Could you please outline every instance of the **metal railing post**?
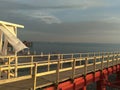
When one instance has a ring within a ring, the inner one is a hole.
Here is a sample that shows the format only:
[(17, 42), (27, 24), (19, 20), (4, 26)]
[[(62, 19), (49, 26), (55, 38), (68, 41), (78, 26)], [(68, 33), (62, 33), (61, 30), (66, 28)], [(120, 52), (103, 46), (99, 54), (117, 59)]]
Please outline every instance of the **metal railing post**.
[(60, 69), (62, 69), (62, 63), (61, 54), (58, 54), (58, 61), (59, 59), (61, 63), (60, 64)]
[(50, 71), (50, 53), (48, 56), (48, 71)]
[(115, 53), (113, 52), (112, 64), (112, 67), (114, 65)]
[(100, 52), (98, 52), (99, 61), (100, 63)]
[(87, 73), (87, 68), (88, 58), (85, 58), (85, 62), (84, 69), (84, 75), (88, 74)]
[[(31, 65), (34, 65), (33, 64), (33, 56), (31, 56)], [(31, 66), (31, 75), (33, 75), (33, 67)]]
[[(74, 56), (72, 53), (71, 58), (73, 61)], [(73, 63), (72, 61), (71, 64), (71, 68), (73, 64)]]
[[(60, 60), (63, 61), (63, 54), (60, 55)], [(63, 66), (63, 63), (61, 62), (60, 67), (62, 70)]]
[(101, 66), (101, 70), (103, 70), (103, 66), (104, 58), (104, 54), (102, 57)]
[(60, 84), (59, 83), (59, 75), (60, 65), (60, 61), (59, 59), (57, 63), (56, 76), (56, 85)]
[(107, 69), (109, 66), (109, 54), (108, 52), (107, 61)]
[(96, 70), (96, 57), (94, 57), (94, 64), (93, 62), (94, 69), (94, 73)]
[(80, 58), (79, 65), (81, 65), (81, 52), (80, 54)]
[(8, 73), (7, 78), (10, 79), (10, 56), (8, 59), (8, 72), (7, 75)]
[(17, 69), (18, 63), (18, 57), (16, 55), (15, 64), (15, 77), (19, 76), (18, 75), (18, 67)]
[(119, 64), (119, 62), (120, 58), (119, 60), (120, 53), (118, 53), (118, 59), (117, 64)]
[(119, 54), (118, 52), (116, 59), (116, 66), (118, 64), (118, 60)]
[(75, 75), (75, 69), (76, 63), (76, 59), (73, 59), (72, 71), (72, 79), (74, 79)]
[(36, 78), (37, 72), (37, 63), (35, 63), (34, 66), (33, 79), (33, 90), (37, 90), (36, 89), (37, 77)]

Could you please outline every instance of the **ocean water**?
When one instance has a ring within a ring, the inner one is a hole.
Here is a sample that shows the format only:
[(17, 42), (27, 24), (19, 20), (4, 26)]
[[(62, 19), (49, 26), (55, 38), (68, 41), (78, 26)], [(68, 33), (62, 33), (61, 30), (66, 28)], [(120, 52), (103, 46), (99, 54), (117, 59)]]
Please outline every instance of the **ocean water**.
[(32, 47), (30, 47), (31, 54), (32, 53), (40, 54), (41, 52), (46, 54), (51, 53), (51, 54), (60, 53), (76, 53), (91, 52), (108, 52), (119, 51), (120, 49), (120, 44), (103, 44), (99, 43), (101, 44), (97, 43), (60, 43), (54, 42), (56, 43), (50, 42), (33, 42), (32, 45)]

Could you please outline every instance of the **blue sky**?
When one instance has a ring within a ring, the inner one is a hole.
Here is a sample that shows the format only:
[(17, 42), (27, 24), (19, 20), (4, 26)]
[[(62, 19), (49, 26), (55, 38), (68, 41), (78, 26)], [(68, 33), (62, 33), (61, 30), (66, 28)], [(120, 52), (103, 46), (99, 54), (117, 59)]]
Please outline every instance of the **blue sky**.
[(120, 35), (120, 0), (0, 0), (0, 19), (3, 20), (15, 23), (21, 24), (25, 26), (24, 30), (20, 30), (19, 32), (19, 36), (22, 40), (39, 41), (60, 42), (78, 42), (99, 43), (120, 43), (120, 39), (119, 41)]

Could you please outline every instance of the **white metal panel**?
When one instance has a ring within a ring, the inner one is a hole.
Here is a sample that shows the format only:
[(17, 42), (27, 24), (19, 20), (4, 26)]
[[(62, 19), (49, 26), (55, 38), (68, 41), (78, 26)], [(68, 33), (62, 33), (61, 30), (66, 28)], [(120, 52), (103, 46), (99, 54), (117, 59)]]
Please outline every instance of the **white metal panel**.
[(14, 34), (10, 32), (10, 30), (6, 25), (2, 24), (2, 26), (0, 26), (1, 31), (3, 32), (7, 39), (10, 44), (12, 45), (16, 52), (18, 52), (26, 48), (28, 48), (22, 43), (23, 42), (19, 40)]
[(3, 21), (0, 21), (0, 24), (4, 24), (10, 26), (16, 26), (14, 27), (24, 28), (24, 26), (22, 25), (12, 23)]

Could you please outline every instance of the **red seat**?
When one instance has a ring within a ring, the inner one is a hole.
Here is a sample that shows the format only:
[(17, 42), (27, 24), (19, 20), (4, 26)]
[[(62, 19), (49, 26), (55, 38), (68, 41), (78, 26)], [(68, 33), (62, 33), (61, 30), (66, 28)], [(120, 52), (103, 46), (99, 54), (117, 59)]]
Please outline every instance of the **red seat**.
[(95, 81), (94, 79), (95, 82), (100, 80), (101, 72), (99, 71), (95, 73)]
[(83, 77), (79, 77), (81, 78), (78, 78), (74, 80), (75, 90), (79, 90), (84, 87), (85, 83), (85, 81)]
[(76, 90), (74, 88), (74, 84), (70, 84), (70, 85), (65, 86), (60, 89), (61, 90)]
[(94, 82), (94, 74), (92, 73), (87, 75), (86, 76), (86, 85), (90, 84), (90, 83)]

